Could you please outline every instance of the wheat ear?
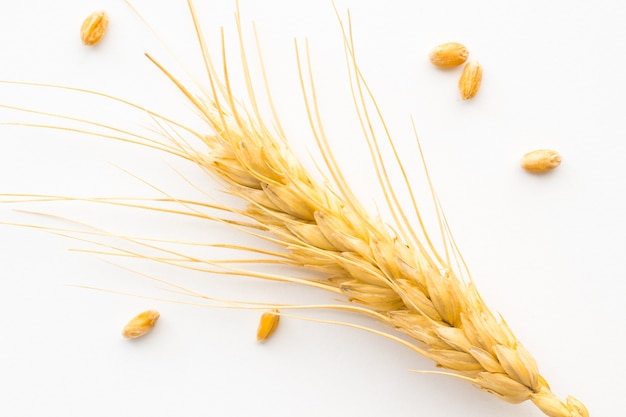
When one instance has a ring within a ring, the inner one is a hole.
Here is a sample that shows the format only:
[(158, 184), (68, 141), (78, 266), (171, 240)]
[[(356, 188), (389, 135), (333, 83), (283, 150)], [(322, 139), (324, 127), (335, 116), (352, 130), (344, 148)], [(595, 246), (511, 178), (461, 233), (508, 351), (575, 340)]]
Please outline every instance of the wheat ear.
[[(385, 124), (355, 61), (351, 31), (342, 24), (355, 102), (378, 172), (380, 181), (395, 221), (394, 233), (378, 219), (369, 216), (349, 189), (329, 149), (317, 107), (313, 79), (306, 78), (299, 58), (300, 77), (310, 122), (336, 189), (316, 182), (295, 157), (286, 144), (276, 115), (277, 135), (268, 129), (257, 108), (242, 40), (239, 13), (237, 19), (243, 65), (252, 111), (245, 109), (232, 94), (224, 52), (223, 79), (219, 77), (205, 44), (193, 5), (189, 0), (189, 6), (202, 51), (209, 81), (209, 91), (196, 96), (155, 60), (148, 56), (194, 105), (213, 132), (200, 137), (209, 151), (180, 146), (186, 157), (223, 181), (230, 193), (249, 202), (245, 209), (233, 211), (248, 218), (254, 225), (269, 233), (271, 241), (282, 245), (286, 250), (282, 256), (290, 263), (327, 274), (326, 279), (311, 281), (315, 286), (342, 293), (351, 301), (364, 307), (384, 323), (408, 335), (411, 347), (450, 373), (508, 402), (515, 403), (531, 400), (547, 415), (553, 417), (588, 417), (589, 413), (581, 402), (570, 396), (564, 402), (555, 396), (542, 376), (534, 359), (514, 335), (504, 320), (494, 315), (485, 304), (471, 281), (459, 278), (447, 260), (437, 255), (423, 227), (425, 242), (412, 230), (391, 186), (385, 179), (385, 165), (380, 156), (377, 139), (369, 128), (375, 116)], [(367, 107), (367, 99), (372, 100), (375, 109), (373, 117)]]
[[(243, 66), (251, 109), (246, 109), (232, 94), (222, 37), (223, 72), (220, 76), (209, 55), (192, 2), (188, 1), (207, 71), (209, 87), (202, 95), (195, 95), (152, 57), (147, 56), (180, 90), (196, 108), (212, 133), (201, 134), (186, 130), (201, 139), (206, 148), (193, 148), (174, 134), (171, 144), (143, 143), (190, 160), (223, 182), (229, 192), (249, 203), (244, 209), (219, 208), (247, 217), (249, 223), (238, 224), (267, 232), (267, 239), (283, 247), (278, 263), (287, 263), (323, 273), (326, 279), (305, 281), (284, 277), (285, 281), (298, 282), (340, 293), (361, 307), (349, 310), (368, 314), (407, 335), (410, 341), (402, 343), (434, 362), (448, 374), (466, 381), (512, 404), (530, 400), (549, 417), (588, 417), (589, 413), (581, 402), (570, 396), (564, 402), (556, 397), (540, 373), (535, 360), (514, 335), (504, 320), (490, 312), (472, 282), (455, 273), (448, 256), (439, 256), (420, 221), (420, 235), (410, 227), (406, 214), (385, 175), (386, 166), (380, 155), (377, 138), (370, 126), (375, 119), (385, 124), (356, 63), (350, 29), (342, 24), (355, 104), (382, 188), (394, 220), (393, 231), (379, 219), (369, 216), (348, 187), (330, 151), (317, 106), (314, 82), (299, 58), (300, 79), (311, 127), (320, 147), (334, 187), (315, 181), (289, 149), (272, 105), (277, 133), (268, 128), (257, 108), (242, 40), (239, 12), (237, 18)], [(305, 63), (310, 64), (307, 51)], [(126, 141), (142, 142), (134, 138)]]

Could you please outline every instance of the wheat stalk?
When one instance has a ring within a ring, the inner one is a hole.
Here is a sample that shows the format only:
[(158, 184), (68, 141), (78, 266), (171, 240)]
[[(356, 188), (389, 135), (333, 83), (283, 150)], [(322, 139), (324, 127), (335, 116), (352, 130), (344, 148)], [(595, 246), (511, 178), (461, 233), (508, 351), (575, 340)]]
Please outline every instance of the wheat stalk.
[[(207, 125), (207, 134), (193, 131), (155, 114), (149, 113), (162, 122), (185, 130), (200, 139), (205, 148), (194, 147), (174, 134), (170, 136), (171, 142), (167, 144), (133, 138), (122, 139), (157, 148), (192, 161), (225, 184), (227, 192), (248, 202), (244, 209), (216, 207), (244, 217), (246, 222), (228, 222), (284, 247), (276, 262), (293, 265), (320, 272), (326, 278), (306, 280), (285, 276), (256, 274), (232, 268), (224, 273), (238, 273), (310, 285), (340, 294), (361, 307), (344, 309), (369, 315), (407, 335), (408, 339), (393, 338), (434, 362), (448, 374), (464, 380), (508, 402), (517, 403), (530, 400), (549, 417), (588, 417), (589, 413), (581, 402), (571, 396), (562, 401), (555, 396), (542, 376), (534, 359), (515, 336), (504, 320), (490, 312), (470, 279), (463, 279), (451, 264), (449, 255), (442, 256), (434, 249), (414, 203), (420, 227), (416, 232), (409, 223), (408, 217), (386, 175), (387, 166), (381, 156), (379, 141), (371, 126), (374, 120), (385, 123), (356, 63), (350, 25), (342, 27), (355, 104), (386, 200), (394, 221), (393, 231), (379, 219), (369, 216), (349, 188), (333, 156), (321, 122), (307, 48), (304, 61), (296, 43), (301, 84), (311, 128), (320, 148), (330, 175), (329, 182), (320, 183), (312, 177), (289, 149), (273, 107), (275, 130), (269, 128), (258, 111), (243, 42), (238, 12), (237, 19), (243, 67), (251, 108), (247, 109), (233, 96), (225, 52), (222, 76), (218, 73), (206, 46), (192, 1), (187, 0), (201, 47), (209, 83), (203, 94), (194, 94), (154, 58), (147, 56), (179, 89), (195, 107)], [(406, 181), (406, 175), (390, 138), (389, 143)], [(196, 203), (172, 199), (168, 200), (188, 206)], [(446, 230), (445, 221), (440, 217), (442, 231)]]

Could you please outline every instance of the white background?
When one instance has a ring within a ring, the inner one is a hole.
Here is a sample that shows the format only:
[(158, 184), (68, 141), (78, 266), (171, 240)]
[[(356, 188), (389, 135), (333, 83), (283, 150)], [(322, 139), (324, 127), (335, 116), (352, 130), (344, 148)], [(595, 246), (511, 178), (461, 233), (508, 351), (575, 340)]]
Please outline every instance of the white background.
[[(436, 188), (457, 241), (479, 289), (492, 309), (501, 313), (539, 363), (543, 374), (560, 397), (572, 394), (587, 404), (592, 416), (618, 415), (624, 408), (626, 319), (624, 297), (626, 130), (624, 122), (626, 10), (621, 1), (376, 1), (336, 0), (341, 16), (350, 8), (359, 63), (419, 189), (425, 188), (409, 119), (413, 116)], [(205, 294), (235, 299), (309, 303), (330, 301), (331, 295), (287, 286), (190, 272), (147, 262), (133, 262), (69, 251), (94, 246), (24, 227), (0, 227), (0, 416), (249, 416), (405, 416), (526, 417), (542, 415), (532, 404), (509, 405), (452, 378), (406, 372), (432, 369), (430, 363), (391, 341), (358, 330), (285, 318), (274, 338), (262, 346), (254, 341), (258, 312), (203, 308), (72, 287), (82, 285), (163, 298), (181, 298), (153, 282), (106, 262), (110, 261), (164, 279), (184, 283)], [(181, 77), (185, 73), (158, 40), (124, 2), (71, 0), (4, 2), (0, 8), (0, 79), (68, 85), (105, 92), (141, 104), (201, 129), (191, 107), (142, 54), (149, 51)], [(353, 187), (369, 208), (382, 207), (351, 105), (339, 26), (330, 1), (240, 0), (249, 56), (255, 57), (250, 21), (256, 21), (273, 93), (295, 151), (312, 167), (309, 154), (319, 162), (308, 128), (298, 82), (293, 40), (309, 41), (322, 112), (333, 147)], [(230, 201), (194, 167), (148, 149), (68, 132), (3, 124), (12, 122), (68, 124), (2, 108), (0, 118), (0, 193), (36, 193), (83, 197), (159, 197), (159, 193), (134, 175), (177, 197), (199, 196), (179, 172), (213, 198)], [(19, 209), (55, 214), (111, 231), (175, 240), (248, 241), (218, 226), (189, 218), (78, 202), (1, 205), (0, 221), (74, 228), (71, 222), (15, 211)], [(152, 122), (145, 115), (102, 99), (48, 89), (0, 84), (0, 103), (91, 119), (139, 132)], [(136, 6), (189, 71), (201, 80), (203, 70), (185, 1), (136, 1)], [(427, 62), (431, 47), (450, 40), (463, 42), (485, 68), (482, 89), (474, 100), (463, 103), (455, 89), (460, 70), (440, 71)], [(218, 57), (219, 27), (224, 27), (234, 83), (241, 87), (236, 61), (235, 1), (196, 1), (212, 52)], [(534, 176), (521, 171), (518, 162), (522, 153), (547, 146), (563, 154), (563, 164), (549, 175)], [(81, 45), (77, 32), (84, 17), (99, 7), (108, 10), (112, 21), (103, 43), (90, 49)], [(153, 334), (135, 341), (123, 340), (119, 331), (130, 317), (150, 307), (163, 314)], [(222, 253), (203, 250), (204, 257), (220, 257)], [(334, 319), (368, 322), (341, 315)]]

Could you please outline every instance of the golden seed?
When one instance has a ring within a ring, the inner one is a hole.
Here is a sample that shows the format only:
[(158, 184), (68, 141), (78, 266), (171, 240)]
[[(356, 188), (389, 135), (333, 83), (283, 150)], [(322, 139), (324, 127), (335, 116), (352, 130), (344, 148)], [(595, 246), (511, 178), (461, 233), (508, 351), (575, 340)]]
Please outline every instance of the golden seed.
[(83, 44), (90, 46), (98, 43), (103, 37), (106, 31), (109, 21), (108, 14), (104, 11), (96, 11), (87, 17), (83, 22), (81, 27), (80, 36)]
[(271, 312), (264, 313), (261, 317), (259, 323), (257, 334), (257, 341), (262, 342), (266, 341), (275, 331), (279, 323), (280, 319), (279, 310), (274, 308)]
[(532, 172), (545, 172), (553, 169), (559, 166), (561, 162), (561, 156), (557, 151), (545, 149), (540, 149), (525, 154), (522, 158), (521, 165), (525, 170)]
[(450, 67), (462, 65), (467, 60), (469, 53), (465, 46), (456, 42), (449, 42), (437, 46), (430, 52), (429, 59), (432, 64), (438, 67)]
[(127, 338), (137, 338), (142, 336), (150, 332), (154, 327), (156, 323), (160, 316), (159, 312), (155, 310), (148, 310), (139, 314), (132, 319), (124, 328), (122, 332), (122, 335)]
[(480, 87), (483, 73), (482, 66), (476, 61), (471, 61), (466, 64), (460, 77), (458, 86), (460, 94), (463, 100), (468, 100), (473, 98), (477, 93)]

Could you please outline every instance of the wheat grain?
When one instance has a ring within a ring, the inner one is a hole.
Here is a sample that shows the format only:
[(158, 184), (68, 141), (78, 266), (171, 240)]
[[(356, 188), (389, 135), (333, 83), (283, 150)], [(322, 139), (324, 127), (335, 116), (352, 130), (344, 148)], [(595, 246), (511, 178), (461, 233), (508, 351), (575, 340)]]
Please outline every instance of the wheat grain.
[(473, 60), (466, 64), (459, 80), (458, 87), (462, 100), (469, 100), (475, 97), (479, 89), (482, 82), (483, 70), (481, 65), (477, 61)]
[(435, 66), (443, 68), (446, 68), (458, 66), (464, 63), (467, 59), (470, 53), (464, 45), (456, 42), (449, 42), (437, 46), (430, 52), (429, 57), (430, 62)]
[(131, 319), (122, 330), (122, 335), (126, 338), (134, 339), (145, 335), (151, 332), (160, 316), (159, 312), (155, 310), (148, 310), (139, 314)]
[(561, 156), (557, 151), (545, 149), (541, 149), (533, 151), (524, 154), (521, 160), (521, 165), (526, 171), (541, 173), (549, 171), (559, 166), (562, 160)]
[(109, 17), (107, 13), (103, 11), (96, 11), (89, 15), (82, 23), (80, 31), (80, 37), (83, 44), (88, 46), (92, 46), (100, 42), (106, 33), (109, 21)]
[(270, 312), (263, 313), (259, 321), (257, 332), (257, 342), (264, 342), (270, 338), (276, 330), (279, 324), (280, 318), (279, 309), (272, 309), (272, 311)]

